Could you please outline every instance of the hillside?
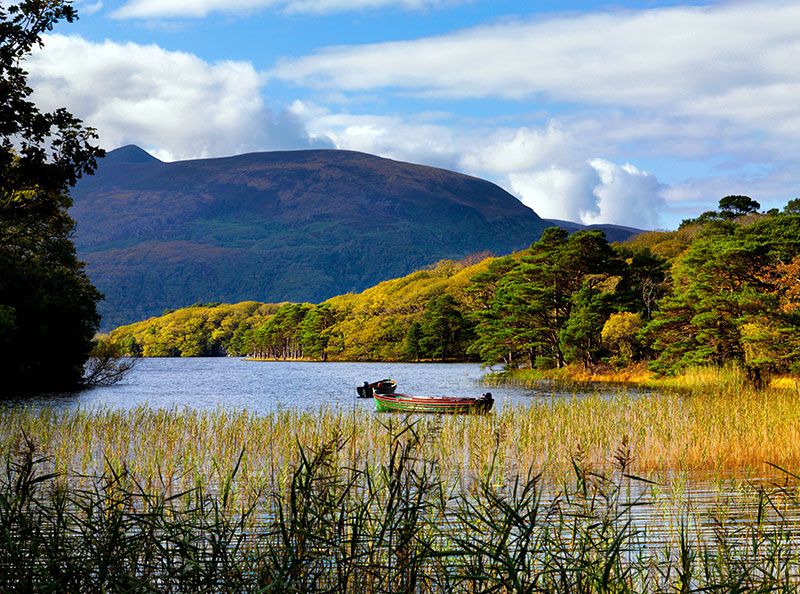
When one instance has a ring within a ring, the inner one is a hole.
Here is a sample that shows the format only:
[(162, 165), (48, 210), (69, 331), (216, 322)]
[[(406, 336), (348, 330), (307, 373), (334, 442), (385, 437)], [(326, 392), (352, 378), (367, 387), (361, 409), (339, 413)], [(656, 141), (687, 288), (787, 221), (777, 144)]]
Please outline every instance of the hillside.
[[(319, 150), (255, 153), (223, 158), (164, 163), (134, 145), (109, 152), (94, 176), (82, 180), (73, 192), (74, 206), (71, 213), (78, 223), (75, 240), (79, 255), (87, 263), (90, 277), (107, 299), (100, 305), (105, 329), (199, 302), (282, 301), (319, 302), (332, 296), (362, 290), (384, 280), (399, 277), (444, 259), (458, 259), (476, 253), (506, 254), (530, 245), (549, 224), (498, 186), (487, 181), (446, 170), (400, 162), (351, 151)], [(615, 240), (629, 231), (613, 229)], [(569, 223), (571, 232), (581, 226)]]
[(531, 244), (546, 226), (536, 214), (498, 186), (479, 179), (436, 168), (403, 163), (355, 152), (322, 150), (247, 154), (226, 158), (165, 163), (132, 146), (109, 152), (95, 175), (81, 181), (72, 194), (75, 202), (71, 213), (78, 223), (75, 243), (94, 283), (107, 297), (101, 307), (105, 329), (200, 301), (320, 301), (337, 294), (362, 290), (385, 279), (398, 277), (444, 258), (458, 258), (478, 252), (507, 253)]
[(186, 356), (247, 355), (252, 353), (252, 345), (260, 330), (275, 331), (283, 323), (286, 336), (279, 342), (286, 344), (300, 337), (293, 336), (301, 325), (306, 351), (322, 340), (325, 348), (318, 352), (305, 355), (314, 358), (334, 358), (340, 360), (395, 360), (407, 358), (405, 339), (411, 325), (425, 321), (425, 312), (444, 294), (462, 309), (469, 300), (464, 291), (473, 276), (485, 270), (494, 259), (488, 258), (474, 263), (471, 259), (458, 262), (446, 260), (403, 277), (382, 282), (359, 293), (336, 296), (315, 307), (306, 303), (271, 304), (252, 302), (232, 304), (198, 304), (115, 329), (109, 335), (110, 340), (123, 346), (127, 354), (146, 356)]

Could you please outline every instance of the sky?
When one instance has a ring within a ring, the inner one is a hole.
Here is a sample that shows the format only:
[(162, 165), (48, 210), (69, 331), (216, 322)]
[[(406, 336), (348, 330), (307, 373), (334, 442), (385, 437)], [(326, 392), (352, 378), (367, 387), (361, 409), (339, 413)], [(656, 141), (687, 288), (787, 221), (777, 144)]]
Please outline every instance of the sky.
[(494, 181), (546, 218), (668, 229), (711, 208), (726, 194), (745, 194), (760, 202), (763, 209), (783, 206), (800, 191), (800, 2), (742, 1), (683, 3), (653, 0), (583, 1), (482, 0), (75, 0), (80, 18), (75, 24), (60, 23), (26, 63), (36, 101), (46, 109), (64, 106), (97, 130), (104, 149), (135, 143), (163, 160), (215, 157), (255, 151), (339, 147), (458, 171)]

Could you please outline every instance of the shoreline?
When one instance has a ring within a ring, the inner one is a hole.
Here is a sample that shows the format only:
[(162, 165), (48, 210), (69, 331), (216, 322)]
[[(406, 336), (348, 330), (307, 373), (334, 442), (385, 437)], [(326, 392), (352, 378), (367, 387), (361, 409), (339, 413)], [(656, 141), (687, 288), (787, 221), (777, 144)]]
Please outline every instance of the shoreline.
[(678, 390), (683, 391), (724, 390), (747, 388), (757, 391), (778, 390), (788, 390), (800, 393), (800, 377), (784, 375), (771, 378), (761, 387), (755, 387), (742, 370), (734, 366), (690, 368), (680, 375), (670, 376), (660, 376), (649, 370), (642, 363), (617, 370), (600, 367), (595, 371), (589, 371), (579, 365), (572, 365), (559, 369), (542, 370), (530, 369), (520, 369), (486, 374), (485, 380), (488, 385), (507, 385), (523, 387), (533, 387), (542, 382), (557, 382), (567, 384), (590, 384), (623, 385), (641, 388)]

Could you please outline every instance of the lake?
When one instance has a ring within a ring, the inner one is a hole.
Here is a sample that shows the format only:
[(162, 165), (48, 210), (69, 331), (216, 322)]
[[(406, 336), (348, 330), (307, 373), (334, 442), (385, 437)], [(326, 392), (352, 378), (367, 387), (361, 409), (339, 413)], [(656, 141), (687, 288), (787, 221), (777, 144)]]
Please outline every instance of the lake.
[(101, 407), (119, 409), (147, 406), (154, 408), (189, 408), (210, 410), (221, 408), (265, 413), (293, 407), (304, 410), (315, 410), (323, 406), (374, 409), (374, 402), (370, 399), (357, 399), (355, 388), (365, 382), (390, 377), (398, 381), (398, 392), (423, 395), (479, 396), (482, 392), (491, 391), (496, 400), (495, 407), (524, 404), (540, 399), (573, 396), (573, 391), (566, 392), (550, 387), (535, 390), (512, 387), (485, 387), (480, 382), (486, 371), (479, 364), (270, 362), (250, 361), (236, 358), (141, 358), (124, 381), (114, 386), (94, 388), (73, 394), (43, 396), (25, 400), (26, 404), (64, 409)]
[[(398, 391), (412, 394), (477, 396), (486, 391), (492, 391), (498, 409), (580, 396), (590, 393), (611, 397), (620, 394), (648, 394), (633, 388), (598, 384), (584, 393), (546, 383), (536, 390), (505, 386), (487, 388), (480, 383), (485, 371), (478, 364), (261, 362), (230, 358), (152, 358), (139, 360), (125, 380), (117, 385), (92, 389), (73, 394), (42, 396), (24, 401), (26, 405), (63, 411), (101, 409), (125, 410), (140, 407), (157, 409), (242, 410), (264, 414), (291, 408), (313, 412), (323, 407), (374, 411), (374, 400), (356, 398), (355, 387), (364, 382), (391, 376), (399, 382)], [(630, 508), (624, 516), (635, 526), (648, 529), (643, 545), (655, 549), (674, 538), (679, 522), (690, 517), (694, 537), (711, 542), (718, 527), (718, 513), (735, 533), (730, 539), (738, 543), (738, 530), (746, 528), (758, 514), (756, 493), (762, 488), (773, 489), (774, 474), (746, 479), (734, 473), (727, 477), (718, 474), (713, 478), (667, 473), (652, 477), (662, 484), (656, 489), (634, 482), (628, 486), (634, 498), (641, 497), (639, 504)], [(789, 505), (783, 522), (792, 530), (800, 530), (800, 511)], [(777, 513), (769, 511), (769, 523), (780, 524)]]

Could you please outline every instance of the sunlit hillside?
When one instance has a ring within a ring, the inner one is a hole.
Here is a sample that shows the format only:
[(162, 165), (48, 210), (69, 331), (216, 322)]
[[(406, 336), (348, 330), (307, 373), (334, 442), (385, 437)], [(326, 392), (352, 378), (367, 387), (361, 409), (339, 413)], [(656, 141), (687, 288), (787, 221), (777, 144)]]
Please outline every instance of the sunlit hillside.
[(117, 328), (109, 334), (109, 338), (123, 347), (128, 354), (146, 356), (191, 356), (248, 355), (247, 335), (293, 309), (327, 311), (331, 322), (323, 331), (326, 343), (321, 352), (312, 350), (307, 356), (315, 358), (354, 360), (399, 359), (415, 358), (404, 351), (404, 339), (414, 323), (422, 324), (427, 306), (438, 297), (448, 295), (461, 307), (468, 305), (469, 297), (465, 291), (471, 277), (485, 269), (493, 259), (475, 257), (458, 262), (445, 260), (433, 266), (396, 279), (383, 282), (358, 294), (349, 293), (332, 298), (316, 306), (309, 304), (267, 304), (250, 301), (236, 304), (202, 304), (167, 312), (160, 316)]

